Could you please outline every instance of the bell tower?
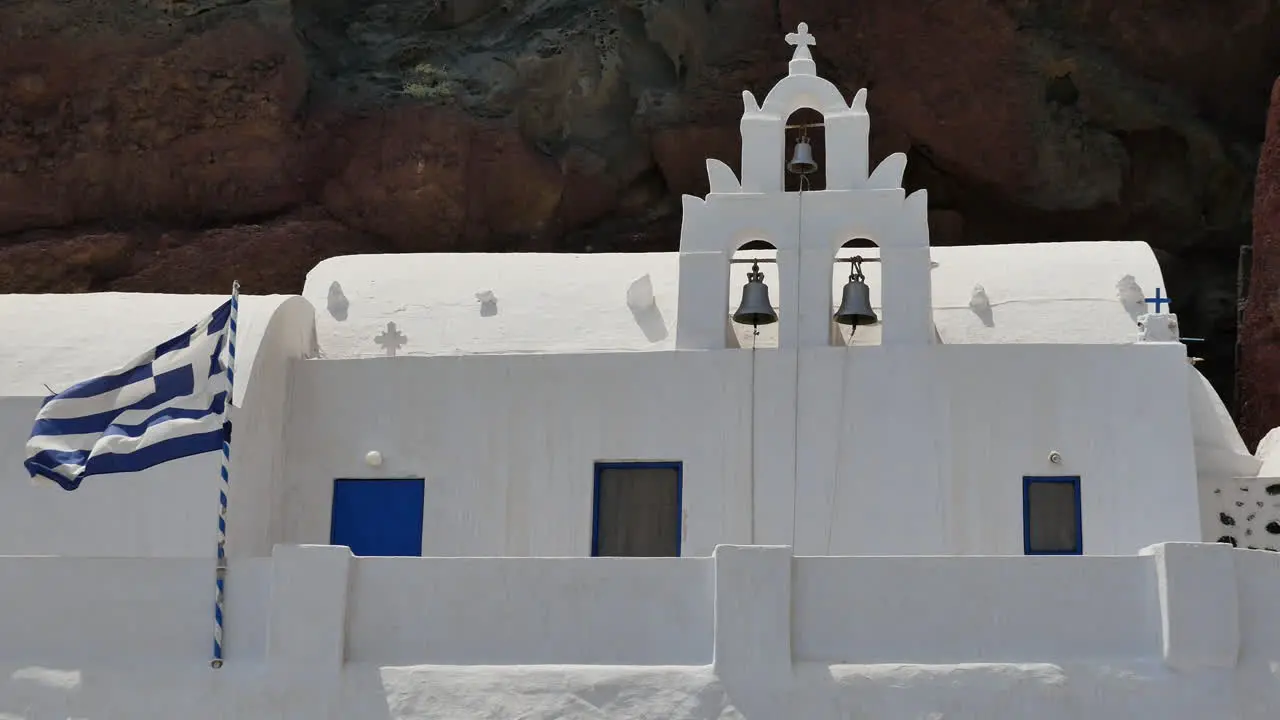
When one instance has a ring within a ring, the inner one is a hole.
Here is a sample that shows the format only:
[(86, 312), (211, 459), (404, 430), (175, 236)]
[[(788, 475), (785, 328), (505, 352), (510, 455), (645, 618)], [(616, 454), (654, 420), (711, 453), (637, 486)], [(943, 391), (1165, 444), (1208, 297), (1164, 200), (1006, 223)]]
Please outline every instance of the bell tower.
[[(747, 279), (742, 266), (730, 264), (734, 252), (749, 242), (763, 240), (776, 247), (776, 265), (761, 265), (777, 309), (779, 349), (830, 344), (835, 306), (833, 295), (833, 265), (843, 244), (851, 238), (870, 238), (880, 249), (882, 345), (926, 345), (935, 341), (932, 316), (926, 194), (922, 189), (907, 197), (901, 183), (907, 156), (895, 152), (869, 173), (870, 118), (866, 108), (867, 91), (861, 88), (847, 104), (837, 86), (818, 76), (810, 48), (817, 43), (804, 22), (784, 38), (794, 49), (787, 75), (774, 86), (761, 104), (750, 91), (743, 91), (741, 179), (724, 162), (707, 159), (710, 191), (705, 198), (683, 195), (683, 219), (680, 244), (680, 290), (676, 342), (679, 349), (725, 349), (729, 286)], [(784, 190), (786, 119), (802, 107), (821, 113), (826, 143), (825, 189), (791, 192)]]

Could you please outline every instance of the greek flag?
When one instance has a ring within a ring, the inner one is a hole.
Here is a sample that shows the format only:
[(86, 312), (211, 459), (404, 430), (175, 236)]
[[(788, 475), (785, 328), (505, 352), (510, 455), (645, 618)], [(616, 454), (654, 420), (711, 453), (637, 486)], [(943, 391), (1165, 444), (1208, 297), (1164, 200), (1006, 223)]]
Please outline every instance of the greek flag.
[(68, 491), (76, 489), (86, 477), (102, 474), (136, 472), (178, 458), (223, 449), (225, 411), (230, 389), (225, 354), (233, 300), (229, 300), (192, 328), (153, 349), (111, 373), (85, 381), (47, 398), (39, 411), (26, 446), (25, 467), (32, 476), (50, 479)]

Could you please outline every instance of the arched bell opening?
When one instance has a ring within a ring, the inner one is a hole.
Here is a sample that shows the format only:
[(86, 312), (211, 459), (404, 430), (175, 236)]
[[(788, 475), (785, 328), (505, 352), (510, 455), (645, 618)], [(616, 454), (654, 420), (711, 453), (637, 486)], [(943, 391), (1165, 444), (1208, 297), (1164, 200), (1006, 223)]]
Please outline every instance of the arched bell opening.
[(882, 333), (881, 278), (881, 255), (879, 245), (867, 238), (857, 238), (844, 242), (834, 258), (832, 279), (833, 299), (831, 314), (831, 344), (835, 346), (872, 346), (881, 344)]
[(783, 185), (785, 192), (822, 190), (826, 188), (825, 153), (825, 123), (823, 113), (810, 108), (799, 108), (787, 118), (784, 132)]
[(729, 348), (775, 348), (779, 346), (778, 324), (782, 313), (777, 301), (781, 296), (780, 274), (777, 263), (777, 248), (766, 240), (754, 240), (743, 244), (731, 256), (729, 272), (728, 305), (726, 343)]

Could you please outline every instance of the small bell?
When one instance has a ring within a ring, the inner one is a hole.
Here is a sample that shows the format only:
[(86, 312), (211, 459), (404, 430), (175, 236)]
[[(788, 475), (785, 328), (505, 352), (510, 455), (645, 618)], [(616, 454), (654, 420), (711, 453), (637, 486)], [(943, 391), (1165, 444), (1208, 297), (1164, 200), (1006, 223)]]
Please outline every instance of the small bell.
[(794, 149), (792, 158), (787, 167), (791, 173), (799, 175), (806, 175), (811, 174), (817, 171), (818, 167), (813, 157), (812, 148), (808, 141), (807, 137), (802, 136), (797, 142)]
[(778, 316), (770, 302), (767, 285), (763, 282), (764, 274), (759, 270), (758, 263), (753, 263), (752, 269), (748, 276), (748, 281), (743, 288), (740, 306), (733, 316), (734, 322), (754, 326), (771, 324), (777, 322)]
[(854, 268), (848, 282), (844, 285), (842, 300), (832, 319), (838, 324), (855, 326), (862, 325), (871, 325), (878, 322), (878, 318), (871, 306), (869, 286), (864, 282), (864, 277), (861, 272), (861, 262), (855, 259), (853, 263)]

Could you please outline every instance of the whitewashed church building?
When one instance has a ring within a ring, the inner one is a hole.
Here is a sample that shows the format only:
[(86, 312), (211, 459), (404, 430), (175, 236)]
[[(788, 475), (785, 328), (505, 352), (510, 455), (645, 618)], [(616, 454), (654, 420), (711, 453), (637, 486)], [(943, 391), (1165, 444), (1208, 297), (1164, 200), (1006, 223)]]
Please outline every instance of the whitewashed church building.
[[(222, 455), (209, 451), (133, 473), (90, 476), (73, 493), (29, 478), (26, 445), (46, 397), (119, 367), (210, 315), (227, 297), (116, 294), (0, 295), (0, 718), (669, 718), (1084, 719), (1273, 720), (1280, 705), (1280, 553), (1280, 497), (1280, 433), (1249, 454), (1219, 397), (1188, 359), (1154, 254), (1143, 242), (1037, 243), (930, 248), (925, 191), (903, 191), (904, 154), (870, 165), (866, 90), (848, 98), (816, 73), (808, 28), (798, 27), (787, 74), (762, 98), (743, 92), (741, 176), (719, 159), (708, 159), (709, 195), (684, 198), (679, 252), (638, 254), (439, 254), (336, 257), (311, 270), (301, 297), (239, 295), (226, 520), (227, 571), (215, 570)], [(223, 663), (210, 667), (216, 575), (225, 581)], [(802, 108), (822, 114), (817, 127), (791, 120)]]

